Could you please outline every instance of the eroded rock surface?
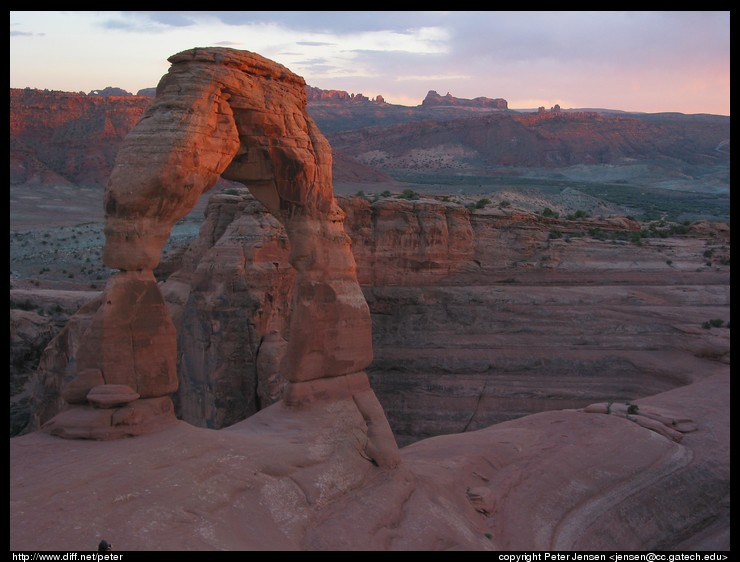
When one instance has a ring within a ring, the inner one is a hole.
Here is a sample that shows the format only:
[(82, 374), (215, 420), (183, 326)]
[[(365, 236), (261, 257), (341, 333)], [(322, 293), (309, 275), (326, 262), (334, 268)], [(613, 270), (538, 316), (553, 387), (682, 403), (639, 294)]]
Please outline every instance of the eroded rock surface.
[[(336, 197), (347, 216), (344, 227), (351, 237), (360, 283), (369, 305), (373, 324), (373, 362), (366, 371), (399, 442), (407, 443), (429, 436), (466, 431), (552, 408), (580, 408), (596, 402), (633, 400), (729, 370), (729, 326), (708, 329), (701, 326), (710, 318), (729, 319), (729, 228), (696, 222), (687, 235), (646, 239), (642, 244), (598, 239), (577, 234), (597, 226), (605, 232), (633, 233), (631, 221), (621, 218), (547, 221), (523, 210), (469, 210), (457, 203), (430, 200), (404, 201), (392, 198), (371, 202), (361, 197)], [(286, 348), (295, 269), (289, 265), (290, 242), (283, 226), (244, 187), (210, 196), (199, 236), (178, 260), (176, 272), (160, 285), (178, 333), (180, 386), (174, 397), (179, 418), (197, 426), (217, 428), (233, 425), (276, 401), (287, 381), (277, 369)], [(35, 402), (42, 424), (58, 406), (59, 378), (69, 376), (61, 365), (65, 359), (74, 362), (76, 345), (52, 345), (40, 367)], [(549, 238), (552, 228), (563, 231), (562, 238)]]
[(634, 402), (644, 412), (670, 412), (697, 424), (679, 443), (621, 416), (566, 410), (544, 412), (469, 432), (426, 439), (400, 449), (402, 461), (396, 470), (379, 470), (359, 454), (367, 438), (364, 421), (350, 397), (314, 402), (297, 409), (280, 402), (233, 426), (217, 431), (180, 422), (160, 431), (127, 440), (66, 442), (38, 432), (10, 439), (10, 550), (85, 551), (105, 537), (120, 551), (185, 550), (530, 551), (717, 551), (730, 549), (730, 377), (727, 373)]
[[(312, 401), (310, 381), (335, 378), (339, 386), (347, 375), (368, 381), (364, 369), (373, 361), (370, 313), (357, 279), (355, 263), (343, 225), (345, 215), (332, 195), (331, 148), (306, 111), (305, 81), (287, 69), (254, 53), (218, 48), (192, 49), (169, 57), (172, 66), (158, 86), (156, 98), (121, 146), (105, 193), (106, 239), (102, 260), (107, 266), (121, 271), (107, 282), (102, 304), (78, 353), (80, 369), (99, 368), (106, 385), (127, 385), (144, 400), (166, 398), (178, 388), (176, 332), (153, 274), (174, 224), (192, 209), (202, 194), (212, 188), (220, 177), (243, 183), (283, 226), (291, 243), (289, 262), (296, 271), (286, 345), (279, 369), (293, 395)], [(374, 439), (394, 439), (379, 405), (367, 405), (369, 384), (360, 384), (358, 408), (369, 421)], [(81, 405), (50, 419), (45, 428), (53, 434), (67, 436), (66, 423)], [(398, 463), (394, 442), (374, 443), (372, 449), (385, 452), (375, 461), (389, 467)], [(103, 436), (93, 432), (87, 437), (108, 438), (117, 433), (111, 429)], [(128, 427), (121, 429), (121, 435), (131, 435)]]

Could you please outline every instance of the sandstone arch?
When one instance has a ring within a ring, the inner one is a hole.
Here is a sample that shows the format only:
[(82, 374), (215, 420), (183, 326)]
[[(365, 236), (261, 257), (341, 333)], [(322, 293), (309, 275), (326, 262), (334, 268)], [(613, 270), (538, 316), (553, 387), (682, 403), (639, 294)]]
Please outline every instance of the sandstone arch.
[(202, 194), (212, 188), (220, 177), (242, 182), (286, 228), (291, 248), (290, 262), (297, 270), (286, 354), (280, 372), (288, 382), (282, 401), (293, 406), (350, 395), (368, 424), (368, 454), (383, 467), (398, 463), (398, 452), (391, 430), (364, 371), (373, 359), (370, 313), (358, 283), (349, 238), (343, 228), (344, 215), (333, 196), (330, 146), (306, 111), (305, 81), (286, 68), (252, 52), (221, 48), (196, 48), (170, 56), (171, 68), (158, 84), (156, 99), (123, 142), (105, 192), (105, 264), (120, 271), (107, 282), (103, 303), (77, 356), (76, 377), (63, 393), (70, 406), (43, 427), (59, 437), (109, 439), (148, 432), (175, 417), (169, 395), (177, 389), (176, 333), (153, 274), (174, 224), (191, 210)]

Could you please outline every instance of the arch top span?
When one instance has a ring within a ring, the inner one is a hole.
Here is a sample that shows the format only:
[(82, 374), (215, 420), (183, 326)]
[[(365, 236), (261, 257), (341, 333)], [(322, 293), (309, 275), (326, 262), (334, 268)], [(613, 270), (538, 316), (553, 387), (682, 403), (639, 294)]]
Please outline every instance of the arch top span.
[(161, 251), (174, 224), (194, 207), (201, 195), (211, 189), (220, 177), (243, 183), (284, 224), (297, 215), (324, 215), (336, 212), (332, 186), (330, 145), (306, 111), (305, 80), (281, 65), (252, 52), (225, 48), (195, 48), (170, 56), (171, 68), (158, 84), (155, 100), (121, 145), (105, 194), (106, 238), (103, 259), (108, 266), (127, 270), (151, 269), (158, 263)]
[[(173, 68), (179, 64), (200, 63), (216, 65), (235, 69), (240, 72), (251, 75), (259, 79), (276, 80), (303, 89), (306, 85), (304, 78), (291, 71), (286, 67), (251, 51), (222, 47), (197, 47), (182, 51), (167, 58)], [(306, 96), (304, 91), (304, 102)]]
[(349, 237), (344, 230), (344, 214), (333, 196), (331, 147), (307, 111), (306, 81), (285, 67), (250, 51), (211, 47), (190, 49), (169, 57), (170, 69), (158, 84), (154, 101), (122, 143), (104, 195), (106, 241), (102, 261), (119, 272), (110, 279), (94, 323), (96, 335), (85, 340), (77, 370), (88, 374), (75, 380), (76, 398), (94, 386), (116, 385), (116, 391), (145, 400), (157, 399), (157, 413), (166, 413), (161, 399), (177, 389), (176, 356), (176, 333), (153, 274), (174, 224), (192, 210), (201, 195), (211, 189), (221, 177), (243, 183), (285, 227), (291, 248), (290, 261), (296, 271), (285, 353), (279, 373), (287, 382), (284, 403), (291, 405), (309, 403), (320, 397), (327, 399), (351, 398), (367, 423), (373, 459), (387, 467), (398, 463), (398, 452), (390, 428), (364, 371), (373, 360), (370, 312), (358, 283)]

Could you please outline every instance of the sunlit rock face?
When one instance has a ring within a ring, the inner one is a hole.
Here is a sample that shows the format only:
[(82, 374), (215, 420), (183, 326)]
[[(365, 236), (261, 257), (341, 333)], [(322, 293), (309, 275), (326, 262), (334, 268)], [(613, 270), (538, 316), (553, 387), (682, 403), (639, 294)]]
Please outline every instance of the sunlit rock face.
[(139, 120), (152, 99), (141, 96), (90, 96), (80, 93), (45, 90), (10, 88), (10, 186), (63, 186), (67, 185), (103, 187), (112, 170), (116, 154), (124, 138)]
[[(352, 376), (353, 383), (337, 382), (343, 388), (357, 388), (363, 398), (356, 403), (376, 435), (393, 440), (381, 409), (366, 400), (367, 378), (363, 370), (373, 361), (370, 313), (357, 280), (349, 236), (343, 231), (344, 213), (333, 198), (331, 147), (306, 111), (305, 81), (284, 67), (251, 52), (220, 48), (190, 49), (170, 57), (172, 65), (157, 87), (157, 97), (124, 141), (109, 180), (104, 199), (106, 244), (103, 250), (103, 263), (121, 271), (109, 281), (99, 313), (79, 354), (86, 368), (99, 367), (105, 384), (127, 385), (144, 399), (168, 396), (177, 389), (177, 360), (176, 333), (153, 275), (173, 225), (190, 211), (203, 193), (211, 189), (220, 177), (247, 185), (252, 193), (284, 227), (290, 242), (290, 264), (296, 269), (290, 323), (279, 372), (287, 382), (294, 403), (314, 402), (312, 387), (301, 386), (312, 380)], [(50, 432), (67, 437), (64, 420), (72, 414), (63, 412), (48, 424)], [(384, 464), (396, 464), (395, 442), (374, 447), (385, 452)], [(118, 437), (118, 432), (90, 430), (89, 438)], [(74, 437), (85, 424), (76, 416)], [(318, 385), (320, 395), (326, 393), (326, 385)], [(366, 383), (355, 383), (358, 376)]]

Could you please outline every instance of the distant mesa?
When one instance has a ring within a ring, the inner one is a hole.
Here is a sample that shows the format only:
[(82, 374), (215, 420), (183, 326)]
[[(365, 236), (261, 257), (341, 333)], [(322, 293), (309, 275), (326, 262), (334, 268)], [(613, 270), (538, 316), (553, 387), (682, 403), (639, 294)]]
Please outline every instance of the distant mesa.
[(472, 99), (459, 98), (452, 96), (449, 92), (444, 96), (439, 95), (436, 91), (430, 90), (425, 98), (422, 102), (422, 107), (448, 107), (450, 106), (508, 110), (508, 102), (502, 98), (493, 99), (485, 97), (479, 97)]
[(355, 94), (340, 90), (326, 90), (306, 85), (307, 101), (310, 103), (319, 103), (342, 104), (346, 103), (357, 104), (384, 104), (386, 103), (383, 97), (379, 95), (371, 99), (361, 93)]
[(123, 89), (115, 87), (107, 87), (101, 90), (93, 90), (88, 93), (88, 95), (93, 96), (109, 97), (118, 96), (132, 96), (133, 94)]
[(109, 86), (103, 89), (92, 90), (86, 95), (91, 96), (105, 97), (126, 96), (134, 96), (155, 97), (156, 93), (156, 88), (154, 87), (141, 89), (135, 94), (121, 88)]
[[(307, 85), (305, 88), (307, 95), (307, 101), (312, 103), (349, 104), (386, 104), (383, 96), (379, 95), (374, 98), (369, 98), (361, 93), (351, 93), (341, 90), (325, 90)], [(93, 90), (86, 95), (93, 96), (109, 97), (116, 96), (133, 96), (156, 97), (156, 87), (140, 89), (135, 95), (121, 88), (113, 87), (110, 86), (103, 89)]]
[[(561, 113), (561, 108), (559, 104), (555, 104), (554, 106), (550, 108), (549, 112), (552, 113)], [(538, 109), (538, 114), (543, 114), (548, 112), (548, 110), (546, 110), (544, 106), (540, 106)]]
[[(370, 98), (361, 93), (352, 93), (342, 90), (326, 90), (306, 85), (307, 102), (314, 104), (341, 105), (388, 105), (384, 98), (381, 94)], [(460, 98), (453, 96), (448, 92), (444, 97), (434, 90), (430, 90), (420, 105), (427, 108), (438, 108), (446, 107), (508, 110), (508, 101), (502, 98), (477, 97), (473, 99)], [(156, 97), (156, 87), (140, 89), (135, 95), (121, 88), (109, 86), (103, 89), (93, 90), (86, 95), (103, 97), (124, 96), (133, 96)]]
[[(439, 95), (436, 91), (430, 90), (420, 106), (428, 108), (445, 108), (449, 107), (462, 108), (476, 108), (485, 109), (508, 110), (508, 103), (505, 99), (499, 98), (493, 99), (485, 97), (479, 97), (472, 99), (457, 98), (448, 93), (444, 96)], [(386, 104), (383, 96), (379, 95), (372, 99), (360, 94), (353, 94), (340, 90), (324, 90), (306, 85), (307, 99), (309, 103), (338, 104), (351, 104), (355, 105), (366, 104)]]
[(141, 89), (137, 92), (137, 96), (151, 97), (155, 97), (156, 95), (156, 87), (150, 87), (152, 88), (147, 88)]

